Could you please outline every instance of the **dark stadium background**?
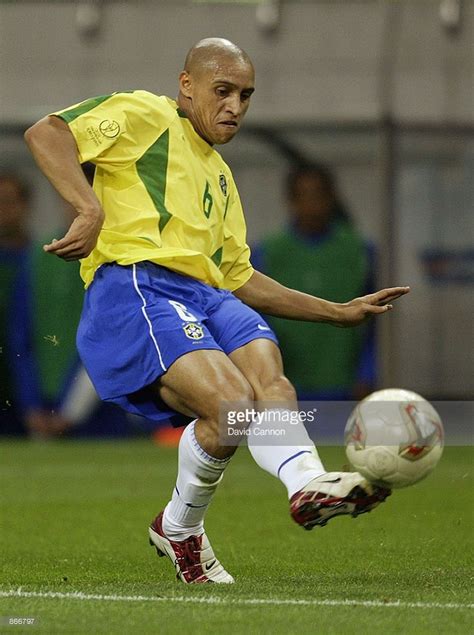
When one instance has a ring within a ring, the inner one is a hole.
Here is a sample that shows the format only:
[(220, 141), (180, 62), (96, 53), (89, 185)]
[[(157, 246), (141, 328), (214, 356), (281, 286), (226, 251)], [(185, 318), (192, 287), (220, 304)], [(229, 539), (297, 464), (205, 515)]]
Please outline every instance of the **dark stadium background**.
[(380, 329), (381, 385), (407, 387), (435, 399), (472, 398), (474, 369), (472, 345), (474, 198), (474, 70), (474, 2), (455, 0), (235, 2), (194, 2), (160, 0), (155, 2), (4, 2), (0, 4), (0, 168), (18, 168), (32, 180), (35, 191), (33, 225), (36, 234), (57, 223), (57, 202), (52, 192), (33, 165), (20, 136), (25, 127), (44, 114), (90, 96), (121, 89), (142, 88), (174, 96), (184, 51), (193, 42), (207, 35), (221, 35), (236, 41), (252, 55), (257, 71), (257, 89), (242, 133), (223, 152), (233, 169), (242, 196), (252, 242), (284, 222), (283, 179), (290, 160), (301, 156), (326, 162), (335, 170), (344, 196), (364, 235), (375, 242), (379, 251), (378, 283), (412, 285), (412, 295)]
[[(0, 632), (69, 633), (305, 633), (464, 634), (472, 632), (473, 409), (474, 399), (474, 0), (136, 0), (38, 1), (0, 0), (0, 171), (19, 171), (33, 186), (31, 230), (37, 238), (57, 227), (62, 204), (36, 167), (23, 141), (23, 131), (41, 116), (91, 96), (138, 87), (175, 97), (177, 76), (188, 48), (201, 38), (214, 35), (229, 38), (248, 51), (257, 69), (256, 92), (239, 137), (221, 150), (235, 176), (247, 216), (250, 243), (286, 223), (284, 180), (291, 162), (303, 159), (325, 162), (335, 171), (342, 194), (362, 233), (378, 248), (377, 285), (411, 285), (411, 294), (397, 303), (396, 310), (378, 322), (380, 386), (406, 388), (420, 393), (439, 407), (447, 433), (445, 453), (432, 475), (417, 485), (396, 491), (378, 511), (355, 520), (345, 518), (320, 531), (304, 532), (290, 520), (284, 489), (276, 479), (258, 469), (245, 449), (239, 450), (212, 504), (205, 526), (217, 553), (238, 582), (229, 588), (178, 586), (171, 564), (155, 557), (147, 542), (147, 524), (166, 503), (175, 481), (176, 449), (157, 446), (146, 437), (102, 441), (59, 439), (43, 441), (0, 436), (0, 533), (2, 548), (0, 583)], [(327, 469), (339, 471), (346, 461), (340, 431), (316, 429), (337, 447), (320, 447)], [(35, 627), (10, 625), (13, 618), (34, 618)]]

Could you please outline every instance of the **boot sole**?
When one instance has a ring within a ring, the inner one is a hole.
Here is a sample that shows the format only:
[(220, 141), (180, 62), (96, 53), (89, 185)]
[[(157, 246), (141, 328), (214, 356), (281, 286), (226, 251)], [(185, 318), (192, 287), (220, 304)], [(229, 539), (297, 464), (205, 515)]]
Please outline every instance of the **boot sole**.
[[(370, 512), (382, 502), (389, 495), (389, 491), (383, 488), (373, 486), (373, 493), (368, 493), (360, 484), (351, 489), (347, 496), (340, 498), (321, 498), (313, 500), (303, 501), (297, 509), (296, 514), (302, 520), (296, 520), (294, 512), (292, 515), (295, 521), (307, 530), (311, 530), (317, 526), (325, 526), (329, 520), (337, 516), (344, 515), (349, 515), (354, 518), (362, 514)], [(312, 493), (308, 493), (309, 499)]]

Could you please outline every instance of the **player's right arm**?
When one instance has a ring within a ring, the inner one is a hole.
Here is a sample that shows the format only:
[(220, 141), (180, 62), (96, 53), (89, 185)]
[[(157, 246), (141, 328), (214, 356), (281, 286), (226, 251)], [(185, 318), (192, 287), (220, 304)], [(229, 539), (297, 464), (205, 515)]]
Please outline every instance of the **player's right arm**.
[(61, 196), (75, 209), (78, 214), (64, 237), (44, 246), (45, 251), (50, 252), (66, 260), (75, 260), (88, 256), (95, 246), (104, 218), (104, 213), (98, 199), (83, 173), (79, 160), (76, 141), (66, 122), (55, 116), (47, 116), (28, 129), (25, 134), (25, 140), (39, 167)]

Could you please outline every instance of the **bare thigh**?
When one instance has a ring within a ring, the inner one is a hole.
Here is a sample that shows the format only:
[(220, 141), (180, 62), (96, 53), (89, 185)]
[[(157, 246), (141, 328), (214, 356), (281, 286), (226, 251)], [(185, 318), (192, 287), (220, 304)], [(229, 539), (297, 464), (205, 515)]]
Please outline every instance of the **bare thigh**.
[(254, 340), (232, 352), (229, 356), (232, 362), (240, 371), (252, 388), (256, 401), (277, 401), (291, 409), (296, 408), (296, 392), (284, 373), (283, 364), (280, 350), (276, 344), (270, 340), (262, 338)]
[(253, 392), (251, 386), (237, 366), (223, 352), (216, 350), (197, 350), (179, 357), (164, 374), (150, 388), (158, 393), (161, 399), (170, 407), (178, 412), (198, 419), (195, 428), (196, 438), (205, 451), (218, 458), (230, 456), (235, 451), (235, 447), (222, 447), (219, 438), (220, 427), (224, 424), (220, 420), (220, 406), (224, 401), (239, 402), (251, 405), (253, 398)]

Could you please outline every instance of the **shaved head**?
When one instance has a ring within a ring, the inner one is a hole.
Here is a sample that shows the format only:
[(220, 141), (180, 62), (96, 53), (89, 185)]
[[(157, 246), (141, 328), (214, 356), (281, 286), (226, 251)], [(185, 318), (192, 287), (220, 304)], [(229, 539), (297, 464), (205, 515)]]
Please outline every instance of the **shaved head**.
[(255, 76), (253, 64), (246, 52), (230, 41), (222, 38), (213, 37), (201, 40), (191, 48), (186, 57), (184, 68), (179, 77), (178, 106), (190, 121), (198, 135), (210, 144), (220, 144), (229, 142), (239, 129), (249, 105), (251, 96), (255, 88)]
[(209, 37), (201, 40), (190, 49), (185, 59), (184, 70), (191, 74), (195, 74), (219, 64), (225, 59), (246, 64), (253, 68), (250, 58), (245, 51), (227, 39), (215, 37)]

